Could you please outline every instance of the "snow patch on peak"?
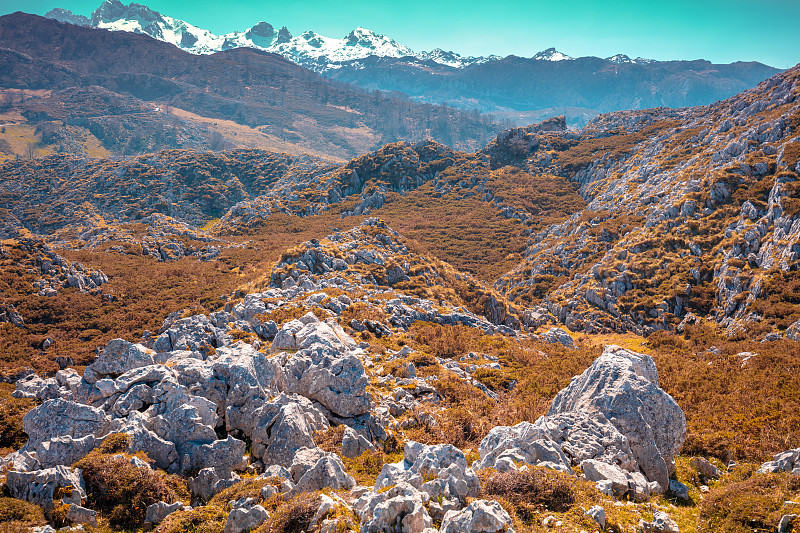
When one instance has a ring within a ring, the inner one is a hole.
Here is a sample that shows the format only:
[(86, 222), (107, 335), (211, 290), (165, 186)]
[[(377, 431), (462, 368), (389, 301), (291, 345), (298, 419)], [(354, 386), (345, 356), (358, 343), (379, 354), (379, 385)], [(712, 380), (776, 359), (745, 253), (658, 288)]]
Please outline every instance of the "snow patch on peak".
[(620, 64), (634, 63), (634, 61), (628, 56), (624, 54), (616, 54), (616, 55), (605, 58), (608, 61), (613, 63)]
[(654, 60), (645, 58), (639, 57), (632, 59), (628, 56), (624, 54), (617, 54), (610, 57), (604, 58), (608, 61), (617, 64), (646, 64), (654, 62)]
[(574, 58), (563, 53), (557, 50), (553, 46), (536, 54), (531, 58), (535, 60), (546, 61), (558, 61), (573, 60)]

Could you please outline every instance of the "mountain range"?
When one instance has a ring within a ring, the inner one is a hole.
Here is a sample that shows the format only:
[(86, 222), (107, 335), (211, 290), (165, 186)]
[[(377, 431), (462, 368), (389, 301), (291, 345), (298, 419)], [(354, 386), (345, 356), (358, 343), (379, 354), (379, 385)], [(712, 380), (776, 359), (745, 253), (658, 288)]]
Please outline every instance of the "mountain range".
[(23, 13), (0, 16), (0, 80), (6, 109), (18, 113), (7, 122), (21, 132), (15, 139), (27, 138), (19, 128), (38, 128), (37, 135), (46, 132), (40, 151), (81, 152), (87, 142), (118, 154), (134, 154), (167, 147), (265, 147), (341, 160), (352, 158), (389, 142), (430, 138), (467, 150), (477, 149), (502, 128), (487, 117), (455, 108), (415, 103), (402, 94), (370, 93), (355, 86), (322, 77), (275, 54), (250, 48), (237, 48), (208, 55), (191, 54), (145, 35), (83, 27)]
[(124, 5), (118, 0), (105, 0), (89, 19), (62, 9), (54, 9), (46, 15), (61, 21), (108, 29), (142, 33), (198, 55), (244, 47), (272, 52), (333, 79), (355, 84), (365, 89), (404, 93), (417, 101), (475, 109), (522, 125), (551, 116), (566, 115), (569, 123), (581, 127), (599, 113), (625, 109), (641, 109), (660, 106), (677, 107), (707, 104), (748, 89), (779, 70), (759, 63), (713, 64), (707, 61), (656, 61), (619, 54), (604, 59), (595, 57), (573, 58), (551, 47), (528, 58), (509, 56), (464, 57), (438, 48), (429, 52), (416, 52), (388, 37), (359, 27), (341, 39), (329, 38), (308, 30), (295, 37), (284, 26), (279, 29), (266, 22), (260, 22), (248, 30), (218, 35), (137, 4)]

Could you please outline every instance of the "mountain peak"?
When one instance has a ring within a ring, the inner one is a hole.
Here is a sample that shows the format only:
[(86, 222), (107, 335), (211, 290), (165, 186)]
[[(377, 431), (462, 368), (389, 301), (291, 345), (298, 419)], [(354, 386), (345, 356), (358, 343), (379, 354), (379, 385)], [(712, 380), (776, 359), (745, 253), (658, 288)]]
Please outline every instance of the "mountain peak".
[(84, 16), (75, 14), (71, 10), (62, 8), (54, 8), (45, 14), (45, 17), (59, 21), (79, 26), (91, 26), (91, 22), (89, 18)]
[(636, 63), (630, 57), (624, 54), (616, 54), (616, 55), (605, 58), (607, 61), (618, 64)]
[(564, 54), (553, 47), (550, 47), (534, 55), (532, 59), (536, 60), (545, 61), (554, 61), (573, 60), (574, 58), (565, 54)]

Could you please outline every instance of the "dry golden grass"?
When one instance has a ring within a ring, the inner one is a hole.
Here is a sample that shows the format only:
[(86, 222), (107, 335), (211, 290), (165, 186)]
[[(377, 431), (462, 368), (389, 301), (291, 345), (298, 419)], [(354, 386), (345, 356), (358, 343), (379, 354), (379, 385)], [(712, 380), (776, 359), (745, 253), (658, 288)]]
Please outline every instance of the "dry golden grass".
[(267, 150), (294, 155), (300, 155), (304, 154), (334, 161), (343, 161), (339, 159), (333, 159), (325, 153), (290, 142), (284, 141), (278, 137), (256, 128), (252, 128), (229, 120), (205, 117), (176, 107), (170, 107), (168, 112), (184, 120), (201, 125), (213, 132), (219, 133), (224, 140), (236, 148), (250, 148)]

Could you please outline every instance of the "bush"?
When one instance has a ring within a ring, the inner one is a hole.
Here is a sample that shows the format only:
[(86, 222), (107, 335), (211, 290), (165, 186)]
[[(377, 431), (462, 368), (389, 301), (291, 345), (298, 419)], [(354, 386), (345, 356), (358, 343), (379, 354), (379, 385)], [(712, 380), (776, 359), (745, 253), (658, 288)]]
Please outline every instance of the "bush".
[(46, 522), (42, 509), (38, 506), (22, 500), (4, 497), (0, 497), (0, 531), (26, 531), (33, 527), (44, 525)]
[(176, 476), (171, 476), (163, 472), (134, 466), (130, 461), (130, 456), (125, 455), (117, 456), (103, 453), (99, 449), (92, 452), (74, 466), (82, 469), (86, 485), (88, 503), (90, 507), (108, 514), (111, 527), (129, 529), (142, 527), (146, 510), (149, 505), (162, 501), (171, 503), (189, 496), (185, 481)]
[(98, 448), (98, 452), (105, 454), (113, 454), (125, 452), (130, 444), (131, 440), (129, 435), (125, 433), (116, 433), (108, 436)]
[(566, 512), (572, 507), (576, 500), (576, 496), (570, 476), (545, 468), (529, 468), (528, 470), (497, 473), (492, 471), (481, 473), (483, 492), (484, 497), (501, 498), (512, 505), (517, 515), (525, 522), (529, 522), (534, 519), (536, 513), (544, 509), (555, 512)]
[(308, 530), (310, 522), (320, 507), (320, 496), (316, 493), (302, 493), (289, 500), (272, 500), (277, 504), (268, 509), (271, 517), (255, 532), (262, 533), (301, 533)]
[(720, 485), (709, 493), (702, 501), (698, 523), (703, 531), (723, 531), (734, 533), (773, 532), (783, 514), (789, 514), (788, 510), (783, 508), (785, 501), (797, 499), (800, 495), (800, 476), (785, 473), (775, 474), (753, 474), (753, 467), (745, 467), (734, 473), (731, 481)]
[(19, 448), (25, 444), (27, 437), (23, 430), (22, 419), (26, 413), (32, 409), (37, 404), (34, 400), (11, 397), (11, 393), (14, 389), (13, 385), (4, 383), (0, 385), (0, 455), (5, 455), (11, 451)]
[(170, 514), (156, 529), (155, 533), (218, 533), (223, 530), (228, 514), (228, 512), (223, 508), (214, 504), (195, 508), (190, 511), (180, 511)]

